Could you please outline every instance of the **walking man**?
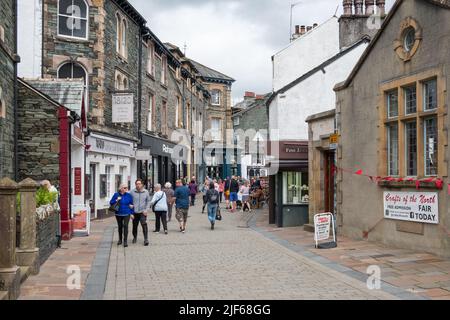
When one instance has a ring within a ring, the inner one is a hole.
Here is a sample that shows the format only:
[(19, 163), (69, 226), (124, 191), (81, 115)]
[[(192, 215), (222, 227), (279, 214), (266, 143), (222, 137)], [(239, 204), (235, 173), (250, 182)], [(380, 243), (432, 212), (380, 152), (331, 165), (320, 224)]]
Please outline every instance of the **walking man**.
[(231, 208), (231, 212), (235, 212), (237, 203), (236, 203), (238, 199), (239, 185), (238, 181), (236, 180), (236, 176), (232, 176), (232, 178), (230, 182), (230, 196)]
[(183, 184), (181, 180), (177, 180), (176, 183), (175, 197), (176, 211), (176, 218), (180, 225), (180, 232), (185, 233), (187, 219), (188, 215), (189, 205), (189, 194), (190, 196), (189, 188)]
[(144, 245), (147, 246), (149, 245), (148, 235), (148, 231), (147, 218), (150, 207), (150, 203), (151, 201), (149, 193), (144, 187), (143, 181), (139, 178), (135, 183), (135, 189), (130, 192), (130, 193), (133, 198), (134, 210), (133, 229), (132, 231), (133, 235), (133, 239), (132, 243), (135, 244), (137, 241), (138, 229), (139, 223), (141, 224), (144, 236)]

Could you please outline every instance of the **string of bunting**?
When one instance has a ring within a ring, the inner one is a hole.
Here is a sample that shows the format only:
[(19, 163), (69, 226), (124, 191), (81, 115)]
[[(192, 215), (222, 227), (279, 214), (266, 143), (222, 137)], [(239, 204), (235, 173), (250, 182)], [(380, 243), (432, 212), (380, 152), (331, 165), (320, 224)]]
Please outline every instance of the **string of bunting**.
[[(415, 182), (416, 188), (417, 190), (420, 189), (420, 183), (430, 183), (434, 182), (436, 187), (440, 190), (444, 189), (443, 188), (444, 182), (442, 179), (433, 177), (421, 179), (411, 178), (405, 178), (388, 176), (384, 177), (376, 176), (365, 174), (363, 170), (359, 169), (355, 170), (337, 167), (333, 165), (331, 169), (334, 174), (338, 171), (349, 173), (355, 175), (366, 177), (372, 182), (378, 184), (382, 181), (395, 182), (405, 182), (403, 181), (411, 182)], [(448, 193), (450, 196), (450, 184), (448, 184)]]

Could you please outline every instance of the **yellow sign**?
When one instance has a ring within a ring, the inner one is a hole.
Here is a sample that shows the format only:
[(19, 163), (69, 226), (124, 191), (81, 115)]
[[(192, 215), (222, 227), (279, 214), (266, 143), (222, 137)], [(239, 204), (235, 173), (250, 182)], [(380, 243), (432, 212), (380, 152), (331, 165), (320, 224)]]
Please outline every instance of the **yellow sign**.
[(339, 142), (339, 136), (338, 134), (334, 134), (330, 136), (329, 141), (330, 144), (338, 144)]

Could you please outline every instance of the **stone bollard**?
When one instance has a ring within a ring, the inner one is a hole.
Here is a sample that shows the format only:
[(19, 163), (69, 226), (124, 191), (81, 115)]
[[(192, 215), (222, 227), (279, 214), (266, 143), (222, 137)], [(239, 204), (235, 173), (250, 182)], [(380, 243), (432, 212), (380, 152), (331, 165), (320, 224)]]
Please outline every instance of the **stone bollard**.
[(18, 186), (15, 182), (8, 178), (0, 179), (0, 291), (8, 291), (8, 299), (15, 300), (20, 296), (20, 270), (16, 263), (16, 199)]
[(36, 191), (38, 186), (36, 182), (29, 178), (19, 183), (19, 189), (21, 197), (20, 206), (20, 245), (16, 252), (16, 261), (18, 266), (23, 267), (28, 267), (31, 274), (35, 275), (39, 273), (40, 266), (39, 259), (39, 250), (36, 246)]

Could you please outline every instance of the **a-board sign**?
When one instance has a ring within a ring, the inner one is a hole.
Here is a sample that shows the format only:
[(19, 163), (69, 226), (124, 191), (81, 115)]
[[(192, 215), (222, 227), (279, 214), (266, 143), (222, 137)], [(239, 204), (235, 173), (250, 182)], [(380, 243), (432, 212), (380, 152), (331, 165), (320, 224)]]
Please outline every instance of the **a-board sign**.
[(333, 235), (333, 242), (336, 243), (335, 227), (334, 223), (333, 214), (331, 213), (322, 213), (314, 215), (314, 239), (316, 243), (316, 248), (319, 247), (319, 242), (329, 240), (331, 236), (331, 231)]
[(73, 205), (72, 208), (73, 220), (72, 218), (73, 224), (74, 234), (77, 235), (81, 235), (88, 236), (90, 233), (90, 207), (85, 205)]

